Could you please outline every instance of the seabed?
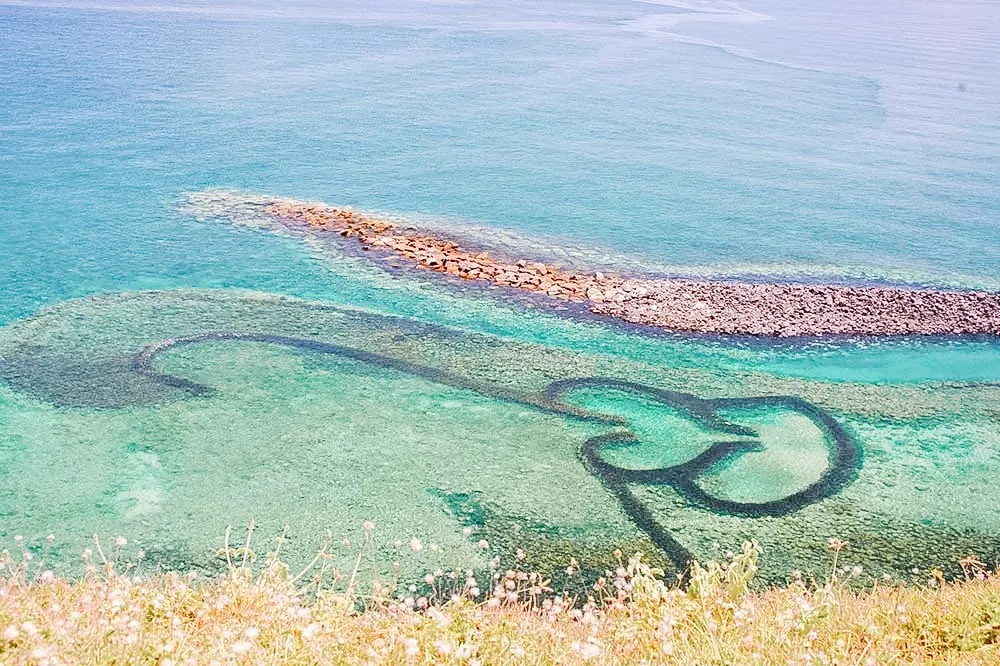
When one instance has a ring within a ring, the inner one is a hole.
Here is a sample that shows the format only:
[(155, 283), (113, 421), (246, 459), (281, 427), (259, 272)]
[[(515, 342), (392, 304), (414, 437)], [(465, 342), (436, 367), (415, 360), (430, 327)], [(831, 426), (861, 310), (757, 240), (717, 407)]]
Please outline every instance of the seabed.
[[(287, 525), (290, 557), (307, 558), (329, 530), (346, 535), (375, 520), (380, 563), (402, 562), (404, 576), (442, 567), (473, 567), (524, 546), (538, 568), (565, 568), (569, 559), (605, 563), (614, 547), (644, 551), (661, 563), (681, 569), (689, 558), (718, 558), (752, 537), (764, 546), (762, 582), (778, 582), (794, 569), (824, 573), (830, 561), (828, 538), (850, 541), (845, 563), (862, 565), (866, 576), (909, 580), (914, 569), (945, 565), (971, 554), (992, 562), (1000, 552), (1000, 525), (993, 478), (1000, 441), (994, 384), (886, 384), (812, 380), (759, 372), (669, 367), (624, 357), (524, 342), (324, 303), (238, 290), (178, 290), (101, 295), (59, 303), (0, 330), (0, 445), (5, 471), (5, 530), (39, 544), (50, 531), (65, 535), (49, 556), (71, 571), (90, 533), (124, 534), (163, 566), (215, 570), (223, 533), (254, 518), (259, 534), (279, 534)], [(436, 547), (401, 557), (412, 536)]]

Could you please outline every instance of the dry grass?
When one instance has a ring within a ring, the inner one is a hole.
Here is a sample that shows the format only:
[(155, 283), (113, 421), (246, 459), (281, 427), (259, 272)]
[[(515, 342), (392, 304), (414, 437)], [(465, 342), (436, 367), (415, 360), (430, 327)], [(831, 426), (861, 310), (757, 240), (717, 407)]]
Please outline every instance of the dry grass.
[[(4, 552), (0, 580), (0, 662), (50, 664), (414, 664), (858, 664), (1000, 664), (1000, 576), (971, 559), (963, 562), (967, 579), (950, 584), (938, 576), (928, 587), (880, 586), (858, 591), (833, 577), (819, 584), (795, 579), (788, 587), (757, 591), (747, 589), (760, 551), (752, 543), (726, 562), (693, 567), (684, 587), (667, 582), (636, 555), (596, 584), (590, 599), (573, 599), (550, 591), (543, 577), (519, 570), (517, 561), (492, 573), (430, 574), (419, 589), (391, 584), (359, 584), (352, 571), (336, 571), (325, 548), (304, 575), (296, 577), (274, 556), (254, 566), (247, 548), (228, 548), (222, 553), (230, 562), (229, 574), (211, 581), (169, 572), (142, 576), (122, 557), (123, 539), (105, 556), (98, 543), (95, 553), (84, 553), (89, 572), (75, 581), (57, 579), (29, 554)], [(843, 543), (832, 541), (834, 568)]]

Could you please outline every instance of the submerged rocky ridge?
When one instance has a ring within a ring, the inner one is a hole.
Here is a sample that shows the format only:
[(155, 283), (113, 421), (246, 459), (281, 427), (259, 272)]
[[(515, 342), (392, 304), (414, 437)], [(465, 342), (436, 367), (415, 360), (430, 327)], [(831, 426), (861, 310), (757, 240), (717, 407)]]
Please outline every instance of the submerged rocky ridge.
[(763, 283), (626, 276), (600, 271), (591, 272), (513, 257), (495, 255), (489, 250), (465, 247), (451, 237), (410, 227), (380, 216), (320, 203), (255, 197), (215, 191), (210, 196), (192, 195), (190, 210), (199, 214), (233, 217), (233, 211), (254, 207), (256, 213), (280, 224), (336, 234), (364, 250), (381, 254), (387, 261), (401, 261), (416, 268), (533, 293), (553, 299), (584, 304), (591, 312), (632, 323), (674, 331), (756, 336), (895, 335), (1000, 335), (1000, 292), (922, 289), (890, 286), (857, 286)]
[[(792, 378), (707, 364), (700, 367), (536, 344), (323, 302), (223, 288), (106, 294), (55, 304), (0, 331), (0, 435), (14, 448), (9, 477), (30, 479), (32, 511), (6, 519), (8, 534), (77, 534), (82, 520), (104, 533), (127, 528), (130, 542), (171, 562), (214, 549), (226, 527), (243, 521), (249, 506), (260, 529), (292, 527), (299, 549), (331, 525), (358, 525), (376, 515), (384, 559), (399, 557), (391, 540), (417, 537), (441, 546), (441, 553), (425, 550), (427, 569), (480, 560), (479, 539), (488, 538), (491, 555), (530, 546), (530, 560), (546, 571), (565, 566), (570, 556), (593, 562), (615, 545), (678, 559), (716, 557), (753, 536), (768, 550), (760, 581), (781, 583), (792, 569), (821, 572), (829, 566), (829, 536), (851, 541), (851, 558), (873, 576), (909, 579), (911, 570), (956, 562), (971, 553), (992, 562), (1000, 551), (992, 480), (997, 466), (996, 385), (877, 384)], [(51, 465), (54, 447), (62, 464)]]

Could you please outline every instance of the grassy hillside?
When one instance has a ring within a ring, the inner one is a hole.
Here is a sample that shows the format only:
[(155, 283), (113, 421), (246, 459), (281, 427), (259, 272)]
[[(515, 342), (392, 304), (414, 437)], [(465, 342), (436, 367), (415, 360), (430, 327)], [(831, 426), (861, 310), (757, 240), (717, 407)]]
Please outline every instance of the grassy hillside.
[[(74, 581), (55, 577), (29, 553), (4, 551), (0, 582), (0, 662), (46, 664), (469, 664), (816, 664), (1000, 664), (1000, 577), (975, 559), (964, 560), (965, 579), (951, 582), (930, 571), (923, 586), (876, 585), (860, 590), (834, 574), (819, 582), (794, 576), (786, 587), (750, 590), (760, 549), (751, 542), (726, 562), (694, 565), (683, 583), (666, 581), (637, 554), (588, 588), (588, 594), (573, 597), (549, 589), (547, 577), (519, 569), (519, 557), (490, 572), (434, 572), (416, 586), (389, 581), (360, 583), (361, 550), (353, 568), (337, 570), (322, 551), (307, 570), (293, 575), (274, 555), (255, 565), (248, 548), (232, 548), (219, 554), (229, 562), (229, 574), (212, 580), (171, 572), (139, 574), (142, 569), (123, 557), (124, 540), (83, 553), (89, 572)], [(832, 541), (831, 572), (838, 572), (837, 557), (848, 544)]]

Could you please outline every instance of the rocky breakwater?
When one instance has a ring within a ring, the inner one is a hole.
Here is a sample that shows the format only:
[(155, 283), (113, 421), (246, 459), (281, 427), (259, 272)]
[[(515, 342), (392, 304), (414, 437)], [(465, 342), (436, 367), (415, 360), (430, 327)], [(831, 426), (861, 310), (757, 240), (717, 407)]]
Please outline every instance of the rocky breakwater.
[(382, 250), (407, 261), (417, 268), (443, 273), (465, 279), (487, 281), (497, 285), (541, 293), (555, 298), (582, 303), (588, 301), (600, 302), (616, 293), (617, 297), (624, 298), (626, 293), (614, 289), (623, 285), (625, 280), (600, 273), (590, 275), (537, 262), (493, 257), (489, 252), (463, 249), (455, 241), (402, 228), (396, 223), (346, 209), (321, 205), (277, 202), (268, 207), (269, 214), (287, 222), (301, 223), (313, 228), (336, 233), (347, 239), (356, 239), (364, 250)]
[(596, 304), (592, 309), (633, 323), (664, 327), (679, 330), (712, 332), (737, 335), (776, 336), (861, 335), (964, 335), (977, 334), (1000, 335), (1000, 293), (925, 290), (890, 287), (859, 287), (789, 284), (760, 284), (714, 281), (675, 280), (628, 280), (622, 288), (629, 296), (621, 302)]
[(587, 273), (532, 261), (491, 256), (489, 252), (464, 249), (452, 240), (406, 228), (389, 220), (323, 204), (277, 201), (267, 204), (267, 213), (286, 224), (300, 224), (356, 240), (364, 250), (385, 252), (390, 258), (402, 259), (418, 268), (546, 295), (551, 298), (585, 304), (593, 312), (637, 324), (678, 331), (763, 336), (870, 335), (1000, 335), (1000, 293), (914, 289), (895, 287), (861, 287), (791, 284), (773, 284), (677, 279), (628, 278), (603, 272)]

